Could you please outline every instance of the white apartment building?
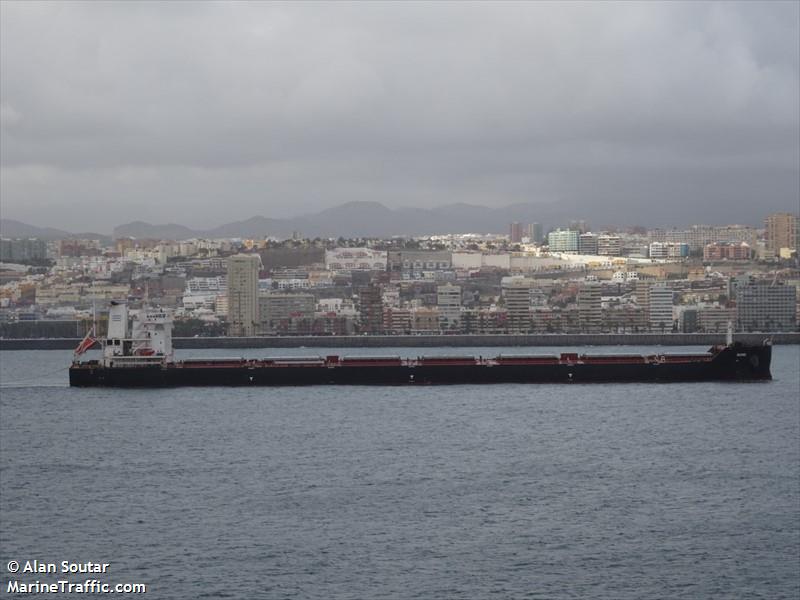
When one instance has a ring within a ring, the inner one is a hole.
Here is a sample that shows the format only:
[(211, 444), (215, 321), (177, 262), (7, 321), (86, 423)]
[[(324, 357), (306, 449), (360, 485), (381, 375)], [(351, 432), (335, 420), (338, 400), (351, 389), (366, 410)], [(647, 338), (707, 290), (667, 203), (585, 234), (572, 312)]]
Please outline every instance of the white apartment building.
[(652, 331), (658, 331), (671, 332), (673, 325), (673, 289), (665, 284), (658, 283), (649, 287), (649, 297), (650, 327)]
[(325, 251), (325, 266), (328, 271), (353, 271), (378, 270), (385, 271), (387, 266), (387, 255), (386, 251), (380, 251), (367, 248), (337, 248)]
[(442, 329), (448, 329), (459, 324), (461, 316), (461, 287), (456, 285), (447, 284), (442, 286), (437, 286), (437, 305), (439, 312), (440, 324)]

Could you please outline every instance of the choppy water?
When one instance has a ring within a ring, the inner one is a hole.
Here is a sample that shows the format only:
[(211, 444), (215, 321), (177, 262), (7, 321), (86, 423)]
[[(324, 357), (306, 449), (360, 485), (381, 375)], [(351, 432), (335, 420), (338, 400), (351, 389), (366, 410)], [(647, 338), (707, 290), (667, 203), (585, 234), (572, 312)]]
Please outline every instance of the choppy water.
[[(0, 595), (6, 595), (8, 560), (111, 562), (104, 582), (146, 582), (149, 598), (769, 598), (798, 598), (800, 588), (800, 347), (775, 348), (772, 383), (752, 384), (497, 385), (420, 388), (226, 388), (158, 390), (84, 390), (65, 388), (69, 352), (0, 352)], [(20, 575), (19, 582), (57, 581), (53, 575)], [(499, 349), (477, 349), (475, 353), (494, 355)]]

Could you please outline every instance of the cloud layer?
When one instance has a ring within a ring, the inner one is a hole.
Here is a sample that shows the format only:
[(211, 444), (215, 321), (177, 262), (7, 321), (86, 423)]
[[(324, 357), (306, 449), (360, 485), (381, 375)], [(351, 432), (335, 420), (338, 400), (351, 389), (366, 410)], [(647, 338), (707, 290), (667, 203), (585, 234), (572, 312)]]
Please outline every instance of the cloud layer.
[(392, 3), (43, 3), (3, 2), (1, 7), (0, 102), (3, 216), (66, 228), (103, 229), (127, 220), (176, 221), (200, 228), (257, 214), (288, 217), (352, 200), (377, 200), (389, 206), (427, 206), (464, 202), (491, 205), (560, 200), (585, 204), (588, 214), (603, 206), (609, 218), (646, 223), (654, 212), (672, 216), (675, 223), (759, 218), (766, 210), (795, 208), (800, 198), (800, 12), (798, 3)]

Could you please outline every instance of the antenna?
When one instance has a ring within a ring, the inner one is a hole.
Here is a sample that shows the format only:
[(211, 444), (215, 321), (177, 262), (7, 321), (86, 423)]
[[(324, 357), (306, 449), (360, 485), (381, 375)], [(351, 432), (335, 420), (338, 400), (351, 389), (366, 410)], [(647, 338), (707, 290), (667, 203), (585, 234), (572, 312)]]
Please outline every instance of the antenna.
[(96, 295), (94, 287), (95, 279), (96, 278), (92, 277), (91, 285), (92, 291), (92, 302), (93, 328), (95, 332), (95, 335), (97, 335), (97, 322), (96, 299)]

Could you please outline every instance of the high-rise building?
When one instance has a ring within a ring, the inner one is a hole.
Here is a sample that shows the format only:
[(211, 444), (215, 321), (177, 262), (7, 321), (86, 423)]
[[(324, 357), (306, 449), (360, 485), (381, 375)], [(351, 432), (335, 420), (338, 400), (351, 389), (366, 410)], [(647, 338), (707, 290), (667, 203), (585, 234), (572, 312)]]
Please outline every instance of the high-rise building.
[(361, 288), (358, 294), (358, 308), (360, 316), (360, 331), (363, 333), (376, 334), (380, 334), (384, 332), (383, 300), (380, 286), (373, 284), (369, 284), (368, 286)]
[(517, 332), (526, 331), (530, 328), (531, 322), (531, 280), (521, 277), (504, 277), (501, 283), (502, 294), (507, 312), (508, 331), (512, 332)]
[(577, 301), (578, 305), (580, 328), (582, 333), (592, 333), (600, 331), (602, 326), (601, 293), (601, 286), (597, 284), (587, 283), (582, 286), (578, 293)]
[(540, 244), (544, 241), (543, 230), (543, 226), (539, 223), (531, 223), (529, 226), (529, 237), (532, 242), (536, 244)]
[(794, 331), (797, 327), (796, 305), (797, 301), (797, 290), (793, 285), (773, 284), (768, 281), (758, 281), (738, 286), (736, 292), (737, 314), (737, 329), (741, 331)]
[(765, 228), (766, 244), (767, 250), (778, 254), (782, 248), (794, 249), (798, 249), (798, 236), (800, 236), (800, 227), (798, 223), (799, 216), (789, 213), (776, 213), (768, 216), (765, 221)]
[(650, 328), (653, 331), (666, 332), (671, 332), (673, 327), (673, 289), (662, 282), (651, 286), (649, 290), (649, 316)]
[(561, 229), (548, 233), (548, 244), (550, 252), (578, 252), (578, 232), (570, 230), (559, 230)]
[(605, 256), (617, 256), (621, 255), (622, 249), (622, 242), (620, 237), (615, 235), (608, 235), (604, 234), (597, 237), (597, 241), (598, 247), (597, 254)]
[(255, 335), (259, 322), (258, 287), (258, 278), (261, 261), (259, 254), (240, 254), (231, 256), (227, 260), (228, 310), (229, 336), (251, 336)]
[(634, 290), (637, 306), (641, 308), (641, 321), (646, 329), (649, 327), (650, 319), (650, 283), (645, 281), (636, 281)]
[(510, 224), (510, 243), (521, 243), (523, 235), (523, 231), (522, 224), (518, 222), (514, 222)]
[(441, 330), (451, 330), (460, 326), (461, 308), (461, 287), (450, 284), (437, 287), (437, 303), (440, 321)]
[(598, 255), (598, 236), (592, 233), (584, 233), (579, 235), (579, 253), (587, 255)]

